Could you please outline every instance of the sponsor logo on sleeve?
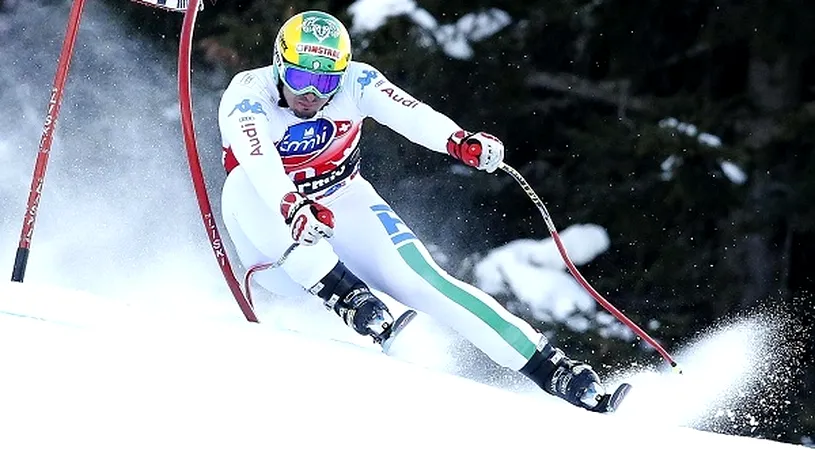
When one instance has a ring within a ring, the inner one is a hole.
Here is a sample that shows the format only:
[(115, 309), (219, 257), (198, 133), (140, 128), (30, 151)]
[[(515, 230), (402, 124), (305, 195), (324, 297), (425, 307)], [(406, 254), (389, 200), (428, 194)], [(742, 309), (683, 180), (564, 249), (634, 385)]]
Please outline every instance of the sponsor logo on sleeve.
[(251, 150), (250, 155), (259, 156), (263, 155), (261, 143), (258, 134), (256, 127), (254, 122), (246, 122), (241, 125), (241, 132), (247, 137)]
[(236, 104), (233, 109), (229, 114), (228, 117), (231, 117), (236, 111), (242, 113), (246, 113), (250, 112), (256, 114), (261, 114), (266, 116), (266, 112), (263, 110), (262, 105), (258, 102), (252, 102), (248, 99), (243, 99), (240, 103)]
[(383, 88), (379, 90), (386, 95), (392, 100), (400, 104), (405, 107), (413, 109), (420, 103), (417, 100), (409, 96), (397, 89), (391, 86)]
[(375, 70), (363, 70), (362, 72), (364, 75), (356, 79), (359, 84), (361, 85), (361, 90), (364, 94), (364, 88), (371, 83), (373, 79), (377, 78), (378, 74)]

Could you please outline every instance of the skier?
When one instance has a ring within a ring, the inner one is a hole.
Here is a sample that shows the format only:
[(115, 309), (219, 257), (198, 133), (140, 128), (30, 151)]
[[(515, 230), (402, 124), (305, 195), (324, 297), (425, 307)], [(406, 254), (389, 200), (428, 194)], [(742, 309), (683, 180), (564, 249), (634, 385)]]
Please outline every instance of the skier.
[(532, 326), (507, 311), (492, 296), (447, 274), (433, 261), (424, 245), (359, 172), (361, 126), (367, 116), (430, 150), (449, 155), (474, 168), (493, 173), (504, 158), (504, 146), (498, 138), (481, 131), (470, 132), (390, 82), (380, 71), (368, 64), (351, 60), (351, 41), (345, 26), (332, 15), (318, 11), (305, 11), (285, 21), (275, 39), (272, 64), (237, 74), (224, 92), (219, 109), (219, 124), (224, 151), (223, 161), (227, 174), (222, 193), (223, 220), (238, 256), (245, 267), (276, 261), (293, 242), (299, 244), (280, 268), (258, 273), (255, 279), (264, 288), (281, 295), (301, 295), (305, 290), (317, 296), (352, 329), (381, 343), (388, 338), (395, 325), (394, 317), (368, 287), (381, 291), (410, 308), (426, 313), (463, 335), (498, 364), (519, 371), (549, 393), (586, 409), (604, 412), (610, 409), (608, 395), (590, 365), (569, 359)]

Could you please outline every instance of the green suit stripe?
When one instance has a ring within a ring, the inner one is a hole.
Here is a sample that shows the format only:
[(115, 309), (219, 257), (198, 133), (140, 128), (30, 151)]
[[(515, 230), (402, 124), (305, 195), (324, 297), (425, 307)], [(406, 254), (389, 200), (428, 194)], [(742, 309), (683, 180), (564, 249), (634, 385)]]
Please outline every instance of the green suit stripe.
[(526, 358), (531, 358), (536, 349), (535, 343), (528, 338), (518, 327), (506, 320), (490, 307), (475, 296), (453, 283), (433, 267), (419, 250), (413, 242), (401, 246), (398, 250), (401, 256), (411, 268), (417, 274), (445, 296), (475, 315), (502, 337), (505, 341)]

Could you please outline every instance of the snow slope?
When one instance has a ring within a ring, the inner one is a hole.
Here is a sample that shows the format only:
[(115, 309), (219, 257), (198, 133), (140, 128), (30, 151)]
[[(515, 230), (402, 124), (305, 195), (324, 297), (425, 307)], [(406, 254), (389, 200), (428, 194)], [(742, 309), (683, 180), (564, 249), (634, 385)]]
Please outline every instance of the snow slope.
[[(765, 343), (778, 341), (752, 321), (725, 329), (679, 357), (687, 373), (681, 380), (642, 370), (633, 375), (637, 388), (615, 417), (601, 417), (574, 408), (513, 380), (486, 385), (453, 376), (455, 364), (443, 337), (413, 323), (392, 358), (382, 356), (317, 304), (261, 302), (261, 325), (245, 323), (231, 298), (203, 233), (180, 141), (174, 59), (166, 60), (147, 40), (135, 39), (119, 21), (119, 12), (101, 2), (87, 3), (56, 134), (25, 285), (0, 283), (0, 449), (93, 449), (410, 448), (514, 448), (517, 443), (551, 448), (684, 448), (694, 445), (723, 448), (773, 448), (781, 444), (688, 430), (721, 413), (725, 425), (753, 422), (732, 400), (762, 379), (778, 380), (776, 369), (758, 365)], [(0, 122), (0, 259), (10, 273), (45, 111), (70, 1), (38, 2), (2, 17), (0, 51), (12, 61), (0, 67), (0, 104), (7, 113)], [(215, 114), (218, 96), (198, 80), (194, 95), (201, 153), (214, 194), (222, 174)], [(489, 262), (518, 269), (517, 254), (503, 253)], [(562, 300), (565, 296), (524, 285), (524, 291)]]
[(266, 324), (249, 324), (236, 315), (217, 317), (128, 305), (61, 288), (27, 284), (0, 283), (0, 417), (0, 449), (79, 448), (83, 449), (426, 448), (516, 448), (522, 447), (569, 448), (584, 448), (669, 449), (706, 448), (771, 449), (789, 445), (766, 440), (736, 437), (638, 420), (622, 407), (616, 416), (603, 416), (583, 411), (542, 394), (531, 395), (503, 390), (400, 360), (400, 352), (410, 353), (413, 337), (407, 329), (390, 358), (369, 347), (287, 330)]

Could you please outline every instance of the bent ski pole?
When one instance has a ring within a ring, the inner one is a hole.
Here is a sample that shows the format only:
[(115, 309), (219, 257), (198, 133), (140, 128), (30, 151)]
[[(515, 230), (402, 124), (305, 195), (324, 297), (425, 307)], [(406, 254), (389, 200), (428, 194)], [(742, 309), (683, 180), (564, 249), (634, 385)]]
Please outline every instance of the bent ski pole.
[(598, 293), (582, 276), (570, 259), (556, 229), (546, 206), (519, 172), (505, 163), (500, 163), (499, 168), (514, 178), (539, 210), (558, 249), (563, 260), (571, 273), (581, 286), (589, 292), (592, 297), (608, 311), (627, 326), (656, 350), (671, 366), (675, 372), (682, 373), (681, 369), (671, 355), (657, 342)]
[(256, 272), (269, 269), (274, 269), (282, 266), (293, 250), (300, 245), (296, 243), (291, 244), (283, 254), (277, 261), (270, 263), (258, 264), (251, 267), (247, 272), (245, 276), (244, 284), (246, 292), (246, 296), (249, 302), (252, 303), (250, 285), (251, 276)]

